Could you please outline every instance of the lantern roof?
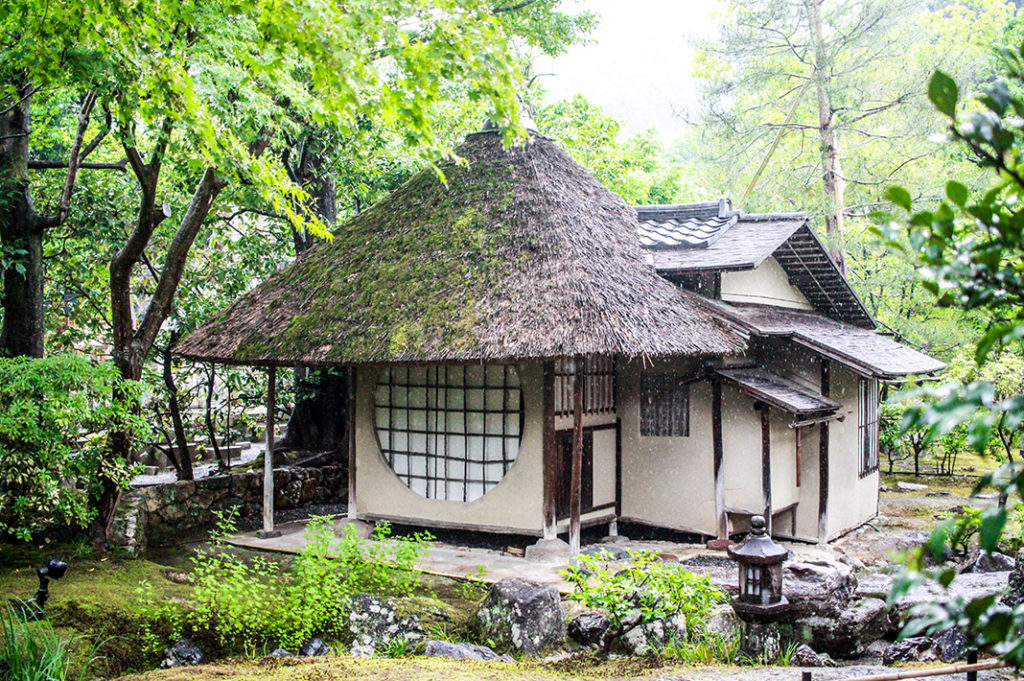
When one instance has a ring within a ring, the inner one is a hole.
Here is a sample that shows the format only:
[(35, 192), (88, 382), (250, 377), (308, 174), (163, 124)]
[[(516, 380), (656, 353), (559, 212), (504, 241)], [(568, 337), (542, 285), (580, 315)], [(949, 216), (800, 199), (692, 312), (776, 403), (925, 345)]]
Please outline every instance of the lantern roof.
[(788, 550), (774, 542), (767, 533), (765, 519), (761, 516), (754, 516), (751, 520), (751, 531), (743, 541), (736, 545), (728, 547), (728, 555), (738, 562), (750, 564), (774, 564), (783, 562), (788, 556)]

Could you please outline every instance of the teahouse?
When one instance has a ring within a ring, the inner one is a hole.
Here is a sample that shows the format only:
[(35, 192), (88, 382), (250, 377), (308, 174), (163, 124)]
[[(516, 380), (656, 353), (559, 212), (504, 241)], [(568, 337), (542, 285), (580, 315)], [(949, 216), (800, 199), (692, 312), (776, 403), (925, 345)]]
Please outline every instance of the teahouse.
[(176, 351), (196, 360), (267, 366), (349, 367), (350, 371), (349, 517), (362, 520), (386, 519), (412, 525), (531, 535), (550, 539), (567, 530), (575, 550), (581, 525), (626, 521), (724, 537), (757, 514), (786, 526), (774, 534), (824, 541), (871, 518), (877, 508), (877, 381), (938, 370), (943, 365), (872, 332), (870, 317), (821, 248), (803, 216), (743, 216), (725, 203), (631, 209), (550, 140), (534, 133), (523, 147), (505, 150), (497, 131), (470, 135), (457, 152), (466, 164), (442, 163), (443, 181), (430, 168), (340, 228), (332, 241), (319, 244), (191, 334)]

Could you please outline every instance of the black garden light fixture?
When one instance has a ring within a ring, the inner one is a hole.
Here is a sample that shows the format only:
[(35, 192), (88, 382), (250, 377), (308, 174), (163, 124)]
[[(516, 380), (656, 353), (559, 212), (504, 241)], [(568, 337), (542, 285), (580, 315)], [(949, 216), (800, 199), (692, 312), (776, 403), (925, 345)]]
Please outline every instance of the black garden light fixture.
[(50, 579), (59, 579), (65, 575), (68, 566), (65, 561), (53, 557), (45, 565), (37, 570), (37, 574), (39, 581), (39, 588), (31, 601), (11, 600), (12, 607), (27, 621), (33, 621), (41, 619), (45, 616), (44, 608), (49, 596), (48, 586)]
[(728, 555), (739, 563), (739, 593), (733, 601), (733, 608), (737, 613), (759, 616), (769, 616), (788, 610), (789, 604), (782, 592), (783, 575), (782, 566), (788, 555), (788, 551), (774, 542), (766, 531), (766, 525), (764, 517), (757, 515), (750, 520), (751, 530), (747, 537), (739, 544), (728, 548)]

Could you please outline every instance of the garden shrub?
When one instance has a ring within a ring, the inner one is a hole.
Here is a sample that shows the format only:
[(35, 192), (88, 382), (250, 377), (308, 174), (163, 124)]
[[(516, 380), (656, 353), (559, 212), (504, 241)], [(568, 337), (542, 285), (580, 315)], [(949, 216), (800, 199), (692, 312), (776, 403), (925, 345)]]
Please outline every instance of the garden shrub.
[(29, 541), (33, 534), (54, 523), (86, 526), (95, 516), (94, 502), (98, 498), (101, 473), (126, 487), (136, 469), (128, 462), (111, 458), (106, 434), (115, 428), (133, 437), (144, 437), (149, 427), (135, 409), (141, 393), (141, 384), (122, 380), (113, 362), (93, 362), (83, 356), (63, 354), (42, 358), (0, 358), (0, 534), (12, 534), (23, 540)]
[(182, 608), (179, 604), (147, 604), (153, 623), (146, 632), (147, 643), (154, 650), (182, 634), (211, 639), (222, 649), (240, 649), (251, 656), (261, 648), (285, 647), (293, 650), (314, 636), (343, 640), (348, 634), (345, 626), (350, 598), (361, 591), (405, 597), (419, 584), (420, 573), (414, 567), (426, 551), (426, 542), (433, 539), (427, 534), (417, 534), (407, 538), (392, 538), (390, 526), (383, 524), (376, 529), (371, 541), (363, 540), (350, 525), (339, 539), (335, 536), (331, 517), (312, 517), (304, 533), (305, 545), (287, 571), (259, 556), (247, 562), (232, 554), (226, 538), (235, 532), (233, 515), (218, 514), (217, 528), (211, 538), (211, 547), (194, 556), (194, 598)]
[(713, 606), (726, 600), (725, 594), (711, 583), (709, 576), (695, 574), (662, 561), (655, 551), (634, 552), (626, 565), (609, 564), (606, 551), (596, 555), (579, 555), (575, 564), (562, 573), (575, 588), (570, 597), (588, 607), (602, 610), (606, 613), (610, 625), (601, 646), (608, 651), (616, 640), (636, 627), (646, 623), (683, 615), (687, 623), (688, 642), (673, 641), (673, 649), (679, 651), (688, 645), (711, 641), (706, 635), (704, 624)]
[(981, 530), (983, 510), (976, 508), (965, 506), (957, 510), (946, 513), (942, 516), (946, 521), (945, 525), (947, 529), (946, 540), (953, 551), (964, 555), (968, 552), (972, 538)]

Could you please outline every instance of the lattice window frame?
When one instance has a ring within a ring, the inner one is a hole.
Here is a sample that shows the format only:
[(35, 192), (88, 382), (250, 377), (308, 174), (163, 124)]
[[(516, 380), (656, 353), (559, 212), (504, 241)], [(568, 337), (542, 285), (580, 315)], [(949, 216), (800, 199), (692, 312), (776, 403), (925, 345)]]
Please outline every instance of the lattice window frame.
[(381, 453), (394, 474), (412, 491), (428, 499), (470, 502), (482, 497), (504, 479), (519, 454), (524, 423), (523, 397), (518, 374), (513, 365), (450, 365), (446, 366), (392, 367), (380, 371), (374, 395), (374, 427)]
[[(614, 357), (595, 356), (587, 358), (584, 362), (583, 411), (585, 415), (616, 414), (616, 374)], [(574, 358), (565, 358), (554, 361), (554, 411), (556, 417), (571, 417), (574, 413), (574, 394), (576, 371)]]
[(690, 386), (693, 381), (676, 375), (649, 373), (641, 374), (640, 399), (640, 436), (645, 437), (689, 437), (690, 423)]

